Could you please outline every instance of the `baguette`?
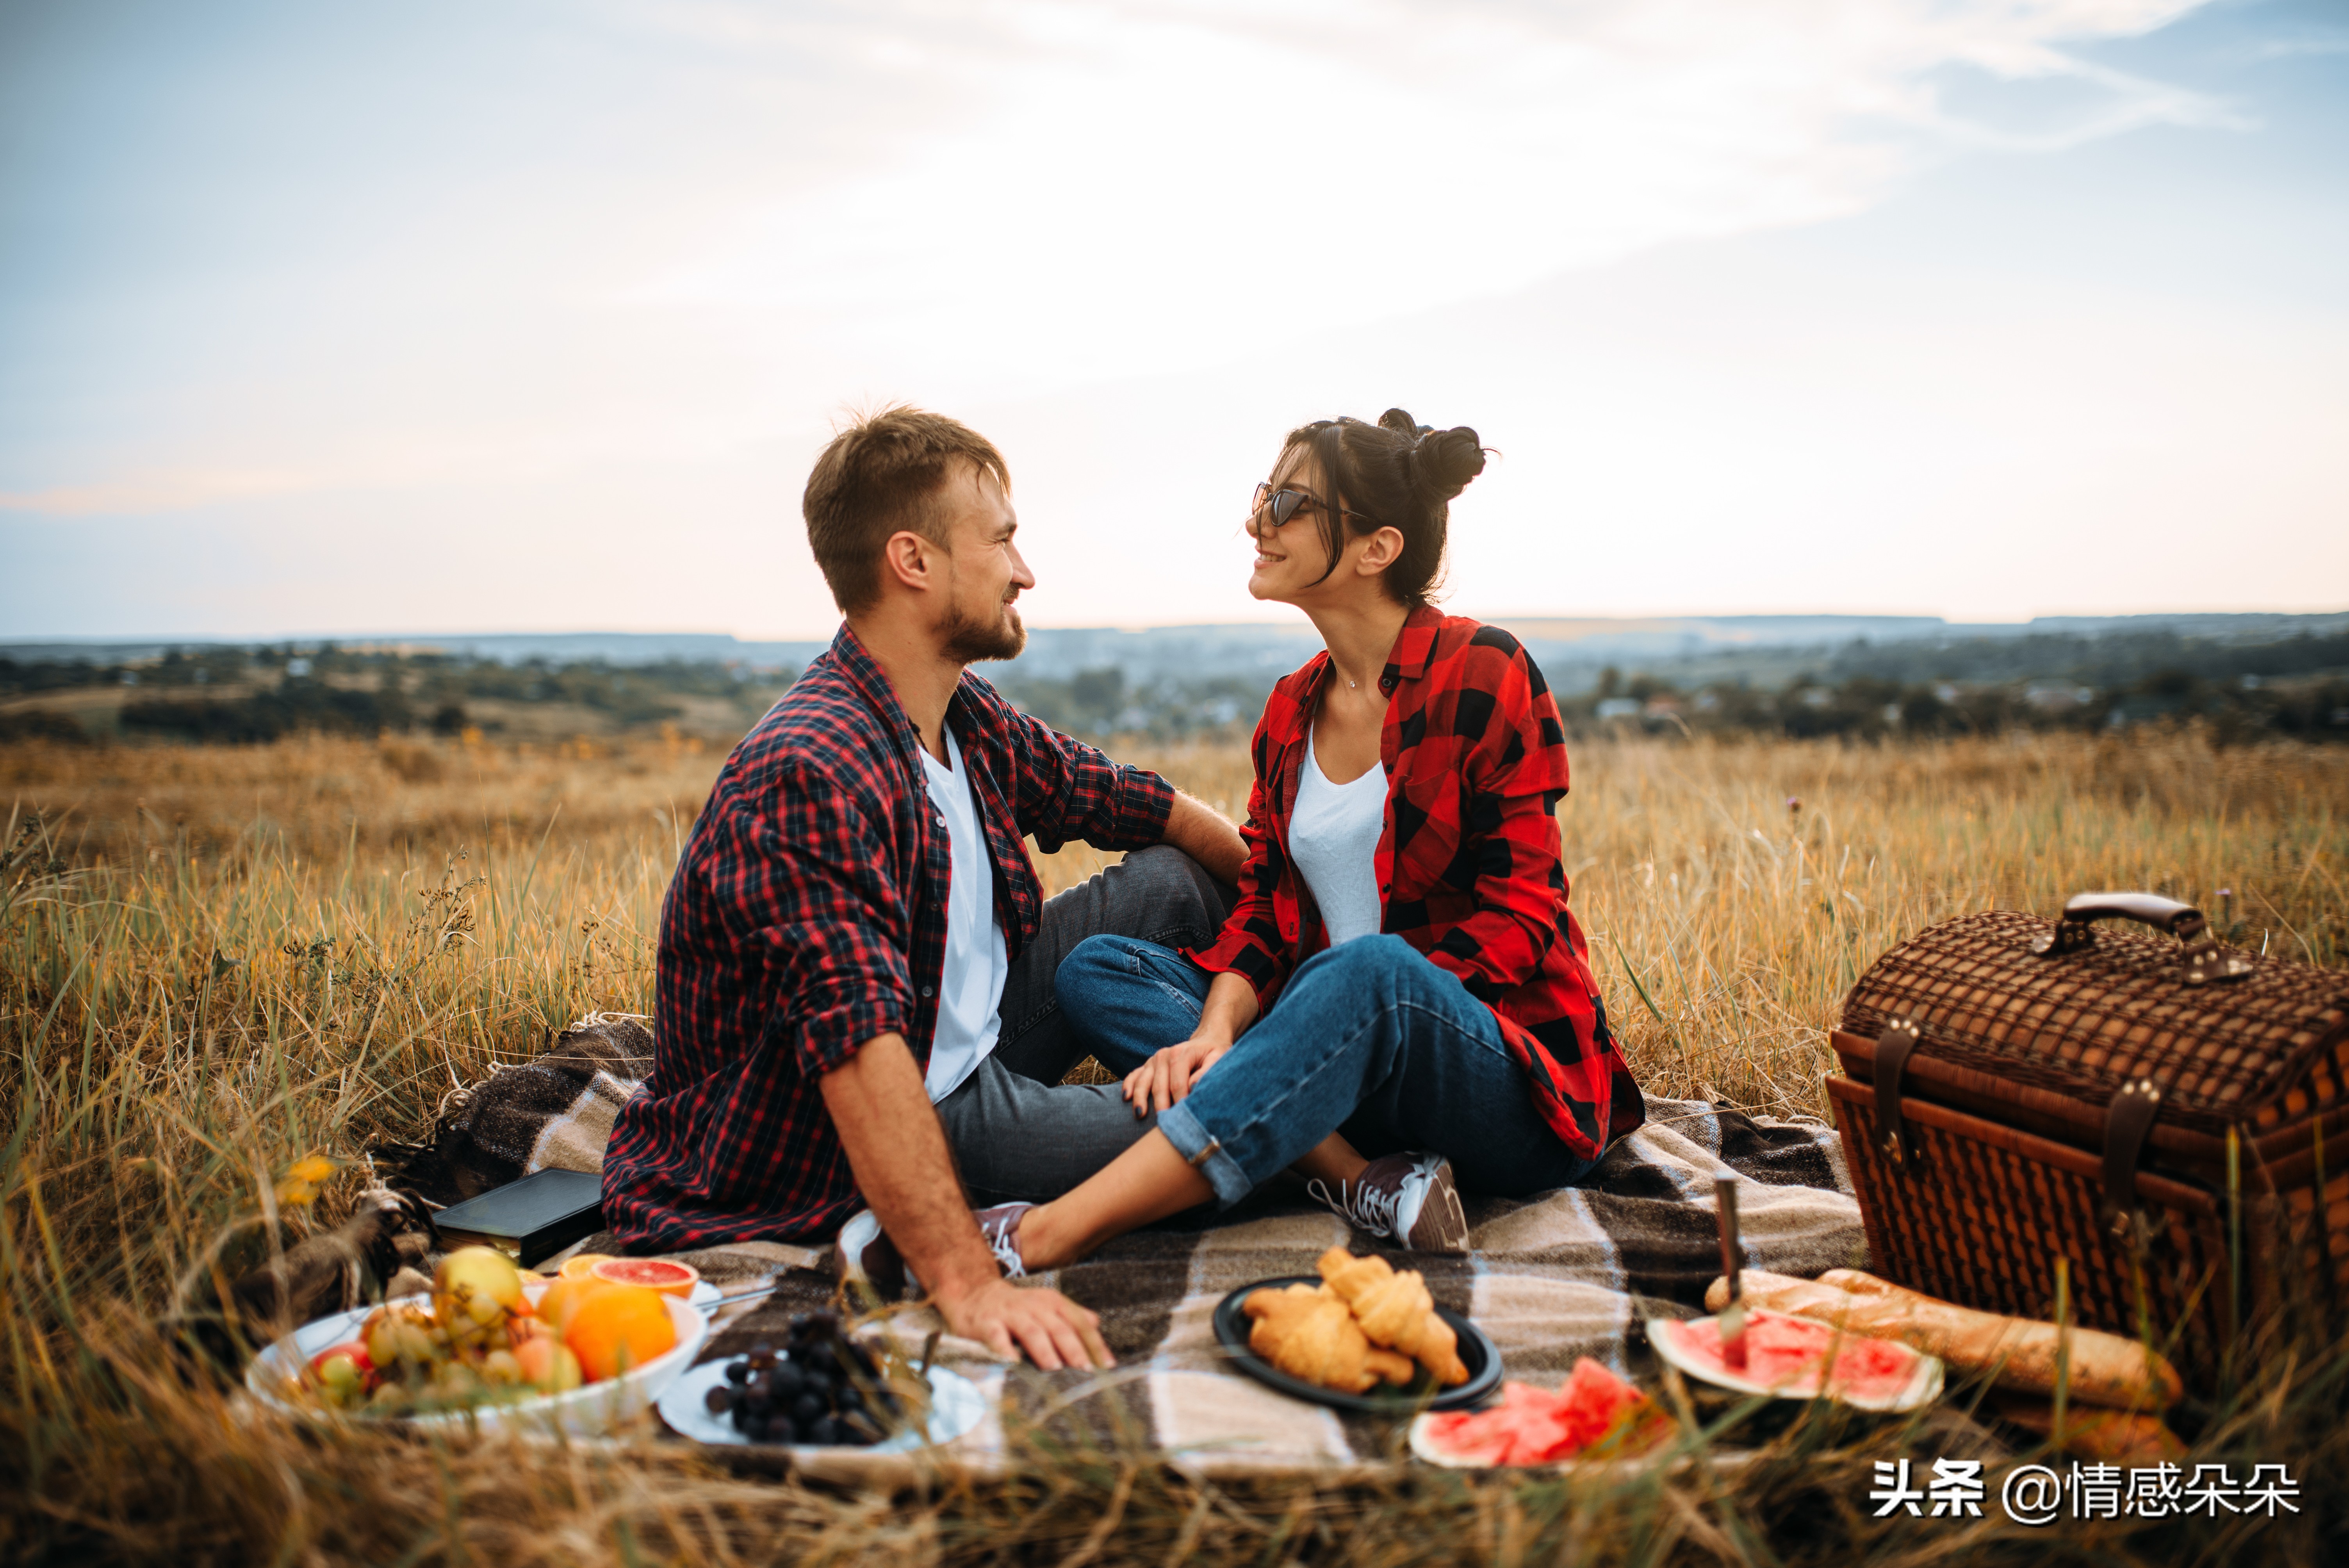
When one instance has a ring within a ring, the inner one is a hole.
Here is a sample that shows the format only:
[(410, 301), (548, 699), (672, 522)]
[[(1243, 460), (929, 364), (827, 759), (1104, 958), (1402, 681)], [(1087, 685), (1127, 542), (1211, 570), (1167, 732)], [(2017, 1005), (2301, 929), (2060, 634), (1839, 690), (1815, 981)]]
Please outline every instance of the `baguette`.
[[(2067, 1411), (2060, 1449), (2077, 1458), (2103, 1463), (2144, 1466), (2181, 1461), (2187, 1451), (2186, 1445), (2168, 1429), (2159, 1416), (2090, 1407), (2075, 1407)], [(2045, 1398), (2009, 1391), (1994, 1393), (1985, 1411), (2042, 1437), (2053, 1437), (2054, 1429), (2053, 1403)]]
[[(1895, 1340), (1938, 1357), (1960, 1374), (1994, 1372), (1994, 1387), (2023, 1393), (2053, 1394), (2056, 1380), (2058, 1334), (2054, 1325), (1963, 1308), (1918, 1293), (1856, 1270), (1836, 1269), (1811, 1282), (1759, 1270), (1740, 1271), (1745, 1296), (1752, 1304), (1845, 1327), (1850, 1332)], [(2075, 1402), (2126, 1410), (2162, 1411), (2180, 1397), (2183, 1384), (2165, 1358), (2133, 1340), (2101, 1331), (2074, 1327), (2069, 1334), (2068, 1398)], [(1727, 1306), (1727, 1280), (1717, 1277), (1706, 1294), (1707, 1308), (1717, 1313)]]

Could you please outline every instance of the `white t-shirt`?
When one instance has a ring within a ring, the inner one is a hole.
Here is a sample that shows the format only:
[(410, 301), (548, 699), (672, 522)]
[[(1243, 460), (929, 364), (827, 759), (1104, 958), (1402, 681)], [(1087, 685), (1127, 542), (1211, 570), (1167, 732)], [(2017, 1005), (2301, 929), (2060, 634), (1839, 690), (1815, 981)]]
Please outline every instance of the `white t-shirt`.
[(947, 943), (934, 1036), (924, 1083), (934, 1104), (958, 1087), (997, 1046), (1000, 1028), (1000, 1002), (1009, 969), (1006, 940), (995, 915), (992, 866), (967, 769), (950, 729), (945, 735), (949, 762), (944, 766), (920, 748), (930, 801), (944, 818), (950, 842), (950, 874)]
[(1376, 873), (1375, 851), (1382, 829), (1387, 778), (1382, 763), (1376, 763), (1360, 778), (1342, 786), (1331, 782), (1320, 769), (1309, 728), (1308, 752), (1288, 830), (1289, 851), (1319, 910), (1330, 946), (1380, 932), (1383, 920)]

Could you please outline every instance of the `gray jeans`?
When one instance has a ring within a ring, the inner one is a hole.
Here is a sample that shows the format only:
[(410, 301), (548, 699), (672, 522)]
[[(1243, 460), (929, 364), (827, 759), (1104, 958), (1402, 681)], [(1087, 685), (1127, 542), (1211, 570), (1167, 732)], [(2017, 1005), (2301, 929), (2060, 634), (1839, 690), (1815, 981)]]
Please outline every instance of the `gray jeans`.
[(1059, 1197), (1089, 1178), (1155, 1125), (1154, 1118), (1137, 1119), (1115, 1085), (1063, 1085), (1060, 1081), (1088, 1050), (1061, 1013), (1053, 981), (1061, 961), (1082, 941), (1096, 934), (1132, 936), (1174, 947), (1204, 946), (1219, 932), (1233, 895), (1182, 851), (1161, 844), (1128, 854), (1122, 861), (1045, 903), (1037, 936), (1009, 968), (1000, 1004), (1002, 1024), (998, 1047), (936, 1108), (971, 1202), (979, 1208), (1014, 1201), (1042, 1202)]

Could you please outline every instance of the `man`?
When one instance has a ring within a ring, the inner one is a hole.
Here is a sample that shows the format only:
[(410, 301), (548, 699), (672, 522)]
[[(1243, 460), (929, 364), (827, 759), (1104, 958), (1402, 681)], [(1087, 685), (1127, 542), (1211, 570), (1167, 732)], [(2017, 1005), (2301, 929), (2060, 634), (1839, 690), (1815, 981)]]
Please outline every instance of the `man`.
[[(1097, 932), (1194, 945), (1213, 939), (1247, 851), (1234, 824), (1153, 774), (1120, 765), (1009, 707), (967, 664), (1018, 655), (1026, 636), (1013, 601), (1035, 581), (1019, 552), (1005, 461), (986, 438), (938, 415), (894, 407), (843, 430), (818, 459), (802, 501), (812, 547), (846, 624), (728, 759), (680, 859), (662, 913), (654, 1071), (619, 1117), (603, 1165), (605, 1222), (635, 1250), (669, 1250), (748, 1239), (826, 1240), (866, 1207), (956, 1332), (1047, 1367), (1112, 1364), (1094, 1315), (1053, 1291), (1011, 1284), (956, 1171), (988, 1202), (1043, 1200), (1067, 1191), (1147, 1131), (1112, 1086), (1055, 1086), (1083, 1049), (1061, 1021), (1051, 983), (1060, 957)], [(1138, 854), (1045, 904), (1021, 840), (1030, 834), (1050, 852), (1070, 838)]]

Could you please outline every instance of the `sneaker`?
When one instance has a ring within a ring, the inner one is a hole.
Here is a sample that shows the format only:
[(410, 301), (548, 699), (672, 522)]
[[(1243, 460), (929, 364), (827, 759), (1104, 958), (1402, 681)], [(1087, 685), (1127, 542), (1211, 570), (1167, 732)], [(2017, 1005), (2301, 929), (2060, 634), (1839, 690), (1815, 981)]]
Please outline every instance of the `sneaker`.
[(1404, 1153), (1371, 1160), (1356, 1181), (1340, 1184), (1335, 1195), (1319, 1179), (1309, 1183), (1308, 1193), (1354, 1225), (1376, 1234), (1384, 1234), (1412, 1251), (1459, 1255), (1467, 1253), (1468, 1228), (1447, 1158), (1433, 1153)]
[(835, 1274), (845, 1284), (859, 1284), (885, 1304), (902, 1299), (911, 1276), (899, 1253), (881, 1227), (877, 1215), (869, 1209), (859, 1211), (843, 1227), (836, 1240), (834, 1257)]
[(1016, 1233), (1026, 1212), (1037, 1205), (1026, 1202), (1018, 1202), (974, 1212), (983, 1239), (987, 1241), (1006, 1278), (1018, 1279), (1027, 1276), (1024, 1264), (1016, 1241)]
[[(843, 1226), (837, 1238), (834, 1256), (835, 1271), (843, 1283), (861, 1284), (885, 1303), (901, 1299), (909, 1286), (919, 1291), (920, 1284), (870, 1209), (860, 1211)], [(1021, 1218), (1034, 1204), (1019, 1202), (973, 1212), (980, 1232), (1007, 1278), (1024, 1278), (1026, 1273), (1015, 1239)]]

